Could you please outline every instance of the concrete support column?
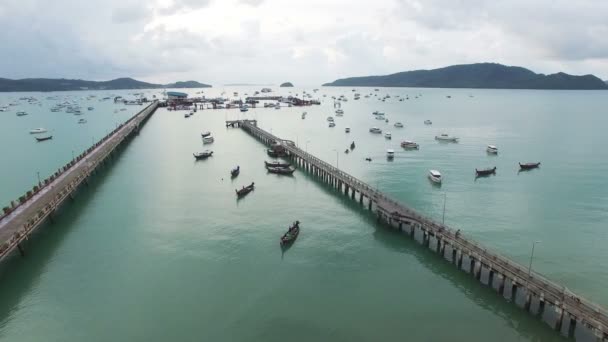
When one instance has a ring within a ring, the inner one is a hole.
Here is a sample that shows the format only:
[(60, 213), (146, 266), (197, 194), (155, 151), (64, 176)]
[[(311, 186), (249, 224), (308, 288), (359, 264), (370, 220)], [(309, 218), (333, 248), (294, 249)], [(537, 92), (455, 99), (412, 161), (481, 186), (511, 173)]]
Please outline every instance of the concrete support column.
[(444, 247), (443, 254), (444, 258), (451, 263), (453, 263), (453, 249), (451, 245), (445, 244), (444, 243)]
[(485, 285), (489, 285), (490, 277), (490, 269), (485, 266), (481, 265), (480, 270), (480, 276), (479, 276), (481, 283)]

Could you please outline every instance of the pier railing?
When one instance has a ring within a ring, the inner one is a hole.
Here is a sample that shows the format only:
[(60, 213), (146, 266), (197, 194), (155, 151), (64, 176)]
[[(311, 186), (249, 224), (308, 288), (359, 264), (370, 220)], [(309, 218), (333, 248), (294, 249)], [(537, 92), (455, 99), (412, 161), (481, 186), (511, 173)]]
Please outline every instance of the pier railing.
[(498, 269), (503, 275), (507, 275), (517, 283), (525, 286), (528, 290), (537, 294), (545, 299), (549, 299), (580, 319), (603, 331), (608, 328), (608, 311), (599, 305), (572, 292), (565, 287), (554, 282), (542, 275), (523, 266), (467, 237), (456, 235), (455, 230), (427, 216), (421, 214), (384, 194), (366, 183), (297, 147), (290, 141), (284, 140), (244, 120), (241, 126), (246, 130), (252, 131), (264, 137), (268, 140), (280, 143), (291, 154), (300, 158), (330, 174), (338, 180), (374, 200), (379, 208), (395, 219), (402, 217), (413, 220), (422, 225), (436, 236), (440, 236), (443, 240), (494, 269)]

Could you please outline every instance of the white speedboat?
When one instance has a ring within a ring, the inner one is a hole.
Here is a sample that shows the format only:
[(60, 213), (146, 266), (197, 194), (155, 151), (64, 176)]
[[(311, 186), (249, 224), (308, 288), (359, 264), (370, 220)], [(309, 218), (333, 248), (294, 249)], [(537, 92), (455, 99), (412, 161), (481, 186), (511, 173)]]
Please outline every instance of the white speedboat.
[(459, 138), (455, 137), (449, 135), (444, 133), (437, 136), (435, 136), (435, 139), (439, 141), (453, 142), (457, 142)]
[(345, 133), (350, 133), (350, 127), (346, 127), (345, 129)]
[(428, 176), (431, 181), (437, 184), (441, 184), (442, 182), (442, 176), (440, 172), (436, 170), (429, 170), (429, 172)]
[(335, 112), (337, 116), (340, 116), (344, 114), (344, 111), (341, 109), (337, 109)]
[(382, 130), (380, 128), (376, 127), (373, 127), (368, 130), (372, 133), (379, 134), (383, 133), (382, 132)]
[(203, 143), (206, 144), (213, 143), (214, 141), (214, 140), (213, 136), (207, 136), (203, 138)]
[(335, 127), (335, 123), (332, 121), (329, 122), (329, 127)]
[(193, 153), (194, 158), (198, 160), (201, 159), (205, 159), (211, 156), (212, 156), (213, 152), (214, 151), (206, 150), (205, 151), (196, 153)]
[(398, 128), (402, 128), (405, 126), (400, 122), (396, 122), (394, 125), (394, 127)]
[(394, 153), (395, 153), (393, 149), (387, 149), (387, 158), (389, 159), (393, 159), (394, 157)]
[(427, 119), (427, 120), (424, 121), (424, 124), (428, 125), (432, 125), (432, 121)]
[(498, 154), (498, 150), (496, 146), (492, 145), (488, 145), (486, 149), (487, 153), (492, 154)]
[(327, 118), (328, 123), (329, 122), (333, 122), (334, 120), (334, 118), (330, 116), (328, 117)]
[(47, 131), (45, 128), (37, 128), (30, 130), (29, 134), (36, 134), (48, 132)]
[(392, 137), (391, 133), (390, 132), (386, 132), (384, 135), (386, 139), (391, 139)]
[(405, 140), (401, 142), (401, 147), (407, 149), (419, 149), (419, 145), (416, 143), (412, 141)]

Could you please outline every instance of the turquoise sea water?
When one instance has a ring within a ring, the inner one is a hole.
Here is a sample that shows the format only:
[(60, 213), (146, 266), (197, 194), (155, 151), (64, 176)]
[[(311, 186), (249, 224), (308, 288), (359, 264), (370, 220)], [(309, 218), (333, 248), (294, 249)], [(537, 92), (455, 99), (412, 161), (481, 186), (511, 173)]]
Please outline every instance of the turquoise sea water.
[[(527, 266), (533, 241), (542, 241), (536, 245), (533, 268), (570, 289), (607, 306), (608, 269), (603, 265), (607, 259), (608, 152), (601, 148), (608, 120), (603, 113), (608, 103), (605, 92), (420, 89), (380, 89), (379, 95), (392, 94), (385, 103), (373, 97), (354, 101), (350, 88), (323, 88), (317, 93), (323, 105), (303, 108), (253, 109), (244, 114), (234, 110), (204, 110), (185, 120), (182, 112), (157, 111), (141, 132), (53, 224), (46, 227), (27, 246), (26, 258), (14, 257), (0, 267), (0, 341), (167, 341), (247, 341), (302, 340), (362, 341), (399, 339), (429, 341), (558, 341), (559, 335), (411, 240), (376, 223), (374, 216), (300, 170), (290, 178), (267, 174), (263, 166), (264, 146), (241, 130), (224, 128), (224, 119), (257, 118), (261, 127), (297, 143), (304, 149), (362, 179), (440, 221), (446, 194), (446, 222), (491, 248)], [(3, 162), (0, 184), (0, 201), (5, 204), (32, 186), (39, 170), (43, 178), (88, 146), (91, 142), (140, 109), (137, 105), (115, 113), (121, 106), (96, 100), (111, 92), (72, 92), (64, 93), (0, 94), (0, 106), (29, 95), (40, 98), (43, 106), (21, 105), (0, 113), (0, 152)], [(84, 103), (88, 94), (97, 94), (85, 125), (76, 125), (77, 116), (47, 111), (58, 100), (45, 100), (46, 96), (68, 96)], [(293, 247), (281, 254), (277, 240), (294, 219), (302, 221), (302, 232)], [(327, 127), (326, 117), (333, 114), (332, 95), (349, 97), (334, 128)], [(27, 131), (40, 126), (53, 130), (54, 140), (37, 144)], [(433, 187), (425, 177), (430, 168), (440, 170), (445, 177), (441, 188)], [(497, 166), (497, 176), (474, 180), (474, 168)], [(234, 189), (255, 181), (256, 191), (236, 202)], [(440, 144), (432, 137), (443, 132), (461, 137), (458, 144)], [(208, 96), (234, 92), (253, 93), (253, 88), (205, 89)], [(518, 162), (542, 161), (540, 169), (518, 174)], [(398, 145), (403, 138), (419, 142), (420, 151), (403, 151)], [(192, 152), (213, 148), (214, 157), (194, 163)], [(199, 132), (210, 130), (217, 140), (211, 145), (202, 145)], [(392, 132), (393, 140), (367, 132), (373, 125)], [(486, 155), (485, 146), (494, 143), (500, 150), (498, 157)], [(373, 110), (385, 111), (389, 124), (373, 119)], [(242, 171), (238, 178), (230, 181), (229, 170), (238, 164)], [(393, 163), (384, 158), (387, 147), (397, 150)], [(351, 140), (358, 144), (353, 153), (343, 154)], [(16, 110), (28, 110), (28, 117), (15, 117)], [(394, 96), (409, 94), (411, 100), (400, 102)], [(393, 128), (395, 121), (403, 121), (405, 128)], [(374, 89), (357, 89), (364, 96)], [(424, 126), (424, 119), (432, 119), (433, 126)], [(112, 91), (127, 97), (129, 92)]]

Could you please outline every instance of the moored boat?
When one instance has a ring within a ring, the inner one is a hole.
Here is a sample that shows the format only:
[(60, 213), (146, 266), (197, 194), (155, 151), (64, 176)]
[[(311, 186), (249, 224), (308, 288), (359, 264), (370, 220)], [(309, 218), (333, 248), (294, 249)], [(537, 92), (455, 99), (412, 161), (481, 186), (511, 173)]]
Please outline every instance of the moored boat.
[(87, 122), (87, 120), (85, 119), (81, 119), (83, 118), (79, 119), (77, 123), (79, 124), (83, 124)]
[(384, 135), (386, 139), (392, 139), (392, 136), (390, 132), (386, 132)]
[(291, 166), (287, 167), (267, 167), (268, 172), (277, 174), (288, 175), (292, 175), (295, 170), (295, 168)]
[(383, 131), (379, 128), (377, 127), (373, 127), (369, 129), (369, 132), (377, 134), (381, 134), (382, 132)]
[(350, 149), (353, 150), (355, 147), (355, 142), (353, 141), (350, 145)]
[(492, 167), (494, 168), (479, 169), (475, 169), (476, 175), (477, 176), (485, 176), (493, 174), (495, 174), (496, 170), (496, 167)]
[(527, 170), (534, 169), (539, 167), (541, 163), (539, 162), (537, 163), (519, 163), (520, 169), (523, 170)]
[(394, 151), (393, 149), (387, 149), (387, 158), (389, 159), (393, 159), (394, 157), (395, 152)]
[(237, 167), (231, 170), (231, 177), (233, 177), (233, 178), (238, 176), (240, 172), (240, 166), (237, 166)]
[(431, 181), (437, 184), (441, 184), (442, 182), (442, 176), (440, 172), (436, 170), (429, 170), (429, 172), (428, 176)]
[(202, 133), (201, 132), (201, 136), (204, 137), (202, 138), (207, 137), (211, 135), (211, 133), (207, 131)]
[(411, 149), (419, 149), (419, 144), (416, 143), (412, 141), (405, 140), (401, 142), (401, 146), (402, 148)]
[(284, 246), (292, 243), (295, 241), (299, 234), (300, 229), (299, 226), (300, 221), (295, 221), (292, 226), (290, 226), (287, 232), (280, 238), (280, 242), (281, 246)]
[(283, 168), (289, 168), (291, 165), (292, 164), (276, 161), (271, 162), (265, 161), (264, 162), (266, 167)]
[(330, 123), (329, 121), (328, 127), (335, 127), (336, 126), (335, 122), (331, 121)]
[(432, 125), (432, 121), (427, 119), (427, 120), (424, 121), (424, 124), (427, 125)]
[(350, 133), (350, 127), (346, 127), (345, 129), (345, 133)]
[(205, 151), (196, 153), (193, 153), (193, 157), (194, 156), (196, 160), (205, 159), (206, 159), (211, 156), (212, 156), (213, 152), (214, 151), (206, 150)]
[(493, 154), (498, 154), (498, 150), (496, 146), (492, 145), (487, 145), (486, 151), (488, 152), (486, 153)]
[(203, 143), (206, 144), (213, 143), (214, 141), (214, 140), (213, 136), (208, 136), (201, 138), (203, 139)]
[(394, 125), (394, 127), (398, 128), (402, 128), (405, 126), (400, 122), (396, 122)]
[(47, 131), (45, 128), (37, 128), (30, 130), (29, 134), (36, 134), (48, 132)]
[(18, 116), (24, 116), (28, 115), (28, 113), (23, 111), (20, 111), (15, 114)]
[(239, 198), (244, 196), (254, 190), (254, 182), (253, 182), (248, 186), (243, 186), (241, 189), (237, 190), (235, 188), (235, 191), (237, 195)]
[(451, 136), (447, 134), (444, 133), (437, 136), (435, 136), (435, 139), (439, 141), (453, 142), (457, 142), (459, 138)]
[(35, 137), (35, 139), (39, 142), (49, 140), (51, 140), (53, 136), (51, 135), (47, 136), (41, 137)]

